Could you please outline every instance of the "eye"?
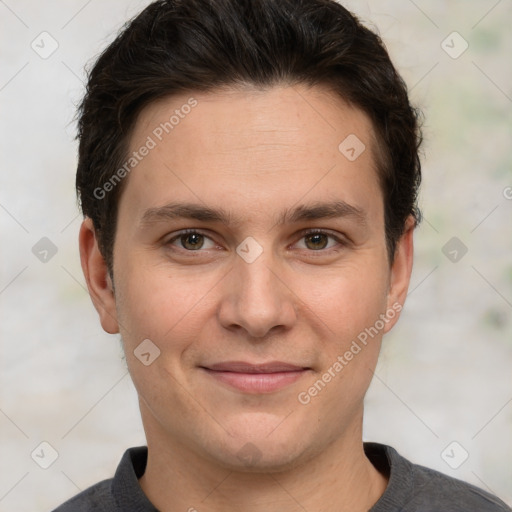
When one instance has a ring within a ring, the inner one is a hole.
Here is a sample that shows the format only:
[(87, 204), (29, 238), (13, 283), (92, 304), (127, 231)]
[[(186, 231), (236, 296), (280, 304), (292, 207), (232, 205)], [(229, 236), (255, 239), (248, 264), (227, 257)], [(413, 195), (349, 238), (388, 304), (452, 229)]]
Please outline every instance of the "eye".
[[(211, 238), (197, 230), (193, 229), (189, 229), (180, 232), (167, 241), (165, 245), (175, 246), (187, 252), (199, 252), (201, 249), (206, 250), (215, 248), (216, 244)], [(308, 250), (311, 252), (317, 252), (328, 251), (338, 246), (343, 246), (347, 245), (343, 239), (329, 232), (318, 230), (309, 230), (302, 233), (301, 241), (304, 240), (304, 246), (299, 248)], [(334, 242), (329, 245), (329, 238)], [(208, 240), (211, 244), (208, 246)]]
[[(181, 248), (185, 250), (190, 252), (197, 251), (201, 249), (211, 249), (215, 247), (215, 243), (208, 237), (202, 233), (196, 230), (190, 229), (181, 232), (169, 240), (167, 241), (166, 245), (174, 245), (176, 241), (180, 244)], [(209, 240), (211, 243), (211, 247), (205, 247), (205, 240)]]
[[(305, 248), (314, 251), (320, 251), (332, 249), (333, 247), (346, 245), (346, 243), (340, 238), (331, 233), (320, 230), (310, 230), (303, 233), (301, 240), (305, 240)], [(329, 239), (333, 240), (337, 243), (329, 245)]]

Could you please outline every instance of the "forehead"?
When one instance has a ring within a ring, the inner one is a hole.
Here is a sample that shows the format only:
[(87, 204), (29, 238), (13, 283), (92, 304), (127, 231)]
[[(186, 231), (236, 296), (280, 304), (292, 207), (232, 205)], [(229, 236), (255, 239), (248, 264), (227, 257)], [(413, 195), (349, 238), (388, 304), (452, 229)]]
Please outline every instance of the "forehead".
[(306, 197), (315, 202), (327, 198), (355, 203), (378, 213), (379, 205), (375, 203), (375, 194), (380, 195), (373, 151), (375, 143), (371, 122), (363, 112), (348, 105), (333, 93), (320, 87), (284, 86), (265, 89), (219, 90), (215, 92), (180, 94), (151, 103), (140, 114), (129, 142), (129, 156), (138, 153), (136, 165), (130, 170), (125, 189), (121, 197), (120, 211), (129, 204), (131, 214), (141, 217), (146, 209), (179, 200), (212, 204), (226, 208), (226, 202), (249, 220), (252, 211), (280, 210), (284, 202), (294, 202)]

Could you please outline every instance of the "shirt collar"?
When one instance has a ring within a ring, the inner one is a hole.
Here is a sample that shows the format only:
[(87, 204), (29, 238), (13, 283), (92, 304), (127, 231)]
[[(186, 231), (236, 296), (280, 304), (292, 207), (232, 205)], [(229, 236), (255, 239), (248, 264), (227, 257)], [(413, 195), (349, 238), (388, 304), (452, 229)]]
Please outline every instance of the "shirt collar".
[[(412, 484), (412, 472), (411, 465), (392, 448), (378, 443), (372, 443), (366, 442), (364, 446), (366, 456), (378, 470), (388, 475), (389, 479), (388, 485), (384, 493), (375, 505), (371, 508), (370, 512), (385, 512), (393, 509), (401, 504), (406, 503), (409, 498)], [(138, 480), (145, 473), (148, 451), (147, 446), (141, 446), (128, 449), (124, 454), (117, 469), (111, 485), (111, 490), (117, 506), (120, 511), (129, 510), (135, 512), (158, 512), (143, 492)]]
[(129, 510), (135, 512), (158, 512), (143, 492), (138, 480), (144, 473), (146, 467), (148, 450), (146, 446), (141, 446), (128, 449), (124, 454), (115, 473), (111, 486), (111, 490), (118, 509), (121, 511)]

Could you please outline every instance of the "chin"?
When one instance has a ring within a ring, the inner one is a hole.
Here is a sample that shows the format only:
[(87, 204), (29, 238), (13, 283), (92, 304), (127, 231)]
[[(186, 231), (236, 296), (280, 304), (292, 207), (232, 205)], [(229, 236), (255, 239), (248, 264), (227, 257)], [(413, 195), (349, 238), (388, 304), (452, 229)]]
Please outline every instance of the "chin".
[(312, 446), (307, 449), (307, 439), (305, 435), (304, 425), (301, 427), (285, 417), (259, 413), (251, 413), (240, 418), (225, 431), (223, 442), (216, 443), (208, 450), (213, 458), (227, 469), (234, 471), (255, 473), (260, 472), (280, 472), (297, 466), (299, 461), (304, 462), (308, 457), (306, 453), (312, 451)]
[(230, 471), (253, 473), (276, 473), (286, 471), (293, 468), (296, 468), (299, 463), (303, 462), (304, 454), (295, 447), (291, 447), (288, 445), (277, 447), (270, 443), (262, 443), (256, 444), (252, 441), (248, 441), (240, 447), (242, 448), (233, 449), (228, 452), (217, 453), (217, 458), (216, 462), (220, 464)]

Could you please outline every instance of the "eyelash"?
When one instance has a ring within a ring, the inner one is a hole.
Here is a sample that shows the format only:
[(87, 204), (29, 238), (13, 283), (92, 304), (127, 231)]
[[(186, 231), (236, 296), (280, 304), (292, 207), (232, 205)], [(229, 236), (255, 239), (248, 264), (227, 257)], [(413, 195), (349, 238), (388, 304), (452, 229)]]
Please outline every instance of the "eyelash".
[[(348, 246), (348, 241), (333, 234), (331, 232), (319, 229), (310, 229), (301, 232), (300, 240), (310, 235), (321, 234), (336, 241), (342, 248)], [(183, 236), (189, 234), (198, 234), (214, 242), (211, 237), (199, 230), (195, 229), (186, 229), (173, 236), (173, 237), (165, 242), (164, 246), (171, 246), (174, 241), (178, 240)], [(340, 247), (336, 248), (312, 250), (304, 249), (311, 254), (318, 253), (322, 254), (334, 252), (339, 252)], [(206, 250), (199, 249), (195, 251), (186, 249), (181, 247), (179, 250), (189, 253), (200, 253)]]

